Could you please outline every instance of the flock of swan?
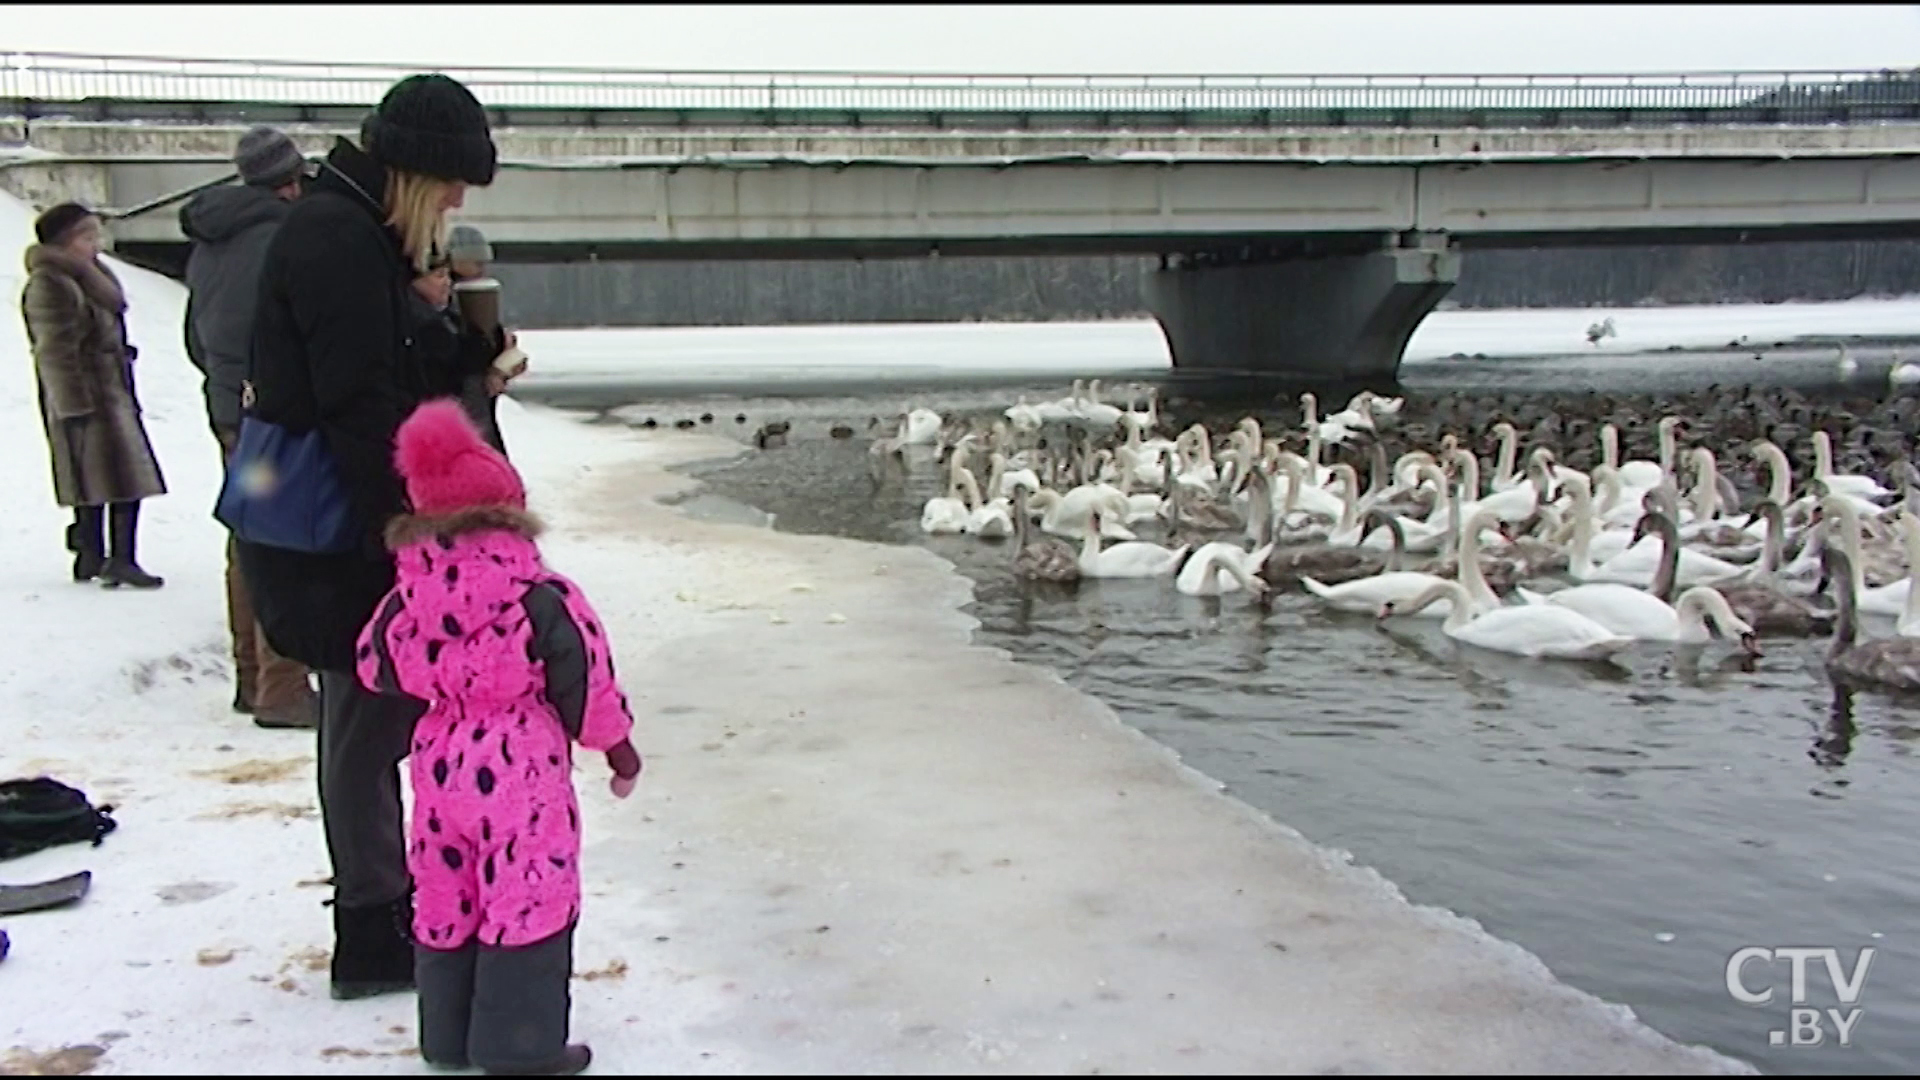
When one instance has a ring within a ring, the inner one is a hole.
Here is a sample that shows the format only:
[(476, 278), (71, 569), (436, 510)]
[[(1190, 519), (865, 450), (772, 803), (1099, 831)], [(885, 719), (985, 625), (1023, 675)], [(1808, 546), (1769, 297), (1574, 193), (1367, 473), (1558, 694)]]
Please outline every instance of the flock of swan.
[[(917, 448), (944, 466), (947, 488), (922, 507), (921, 530), (1010, 543), (1014, 571), (1026, 580), (1171, 579), (1180, 593), (1199, 596), (1245, 595), (1258, 603), (1294, 584), (1327, 608), (1384, 619), (1438, 618), (1446, 635), (1464, 644), (1533, 659), (1601, 660), (1644, 640), (1699, 646), (1720, 637), (1757, 656), (1760, 636), (1832, 636), (1827, 666), (1835, 679), (1920, 690), (1920, 594), (1911, 588), (1910, 568), (1920, 568), (1920, 475), (1903, 461), (1900, 492), (1865, 474), (1836, 471), (1831, 433), (1811, 430), (1812, 468), (1797, 482), (1786, 450), (1764, 435), (1732, 448), (1769, 476), (1763, 496), (1745, 508), (1709, 445), (1681, 445), (1681, 416), (1657, 421), (1658, 457), (1621, 460), (1616, 425), (1596, 424), (1598, 460), (1584, 471), (1561, 460), (1593, 460), (1575, 447), (1524, 443), (1518, 427), (1502, 421), (1485, 430), (1499, 445), (1488, 470), (1473, 449), (1478, 439), (1448, 432), (1390, 458), (1384, 433), (1399, 425), (1404, 400), (1361, 392), (1339, 412), (1322, 418), (1313, 394), (1301, 394), (1301, 423), (1273, 432), (1249, 415), (1221, 437), (1200, 423), (1165, 432), (1157, 389), (1113, 405), (1094, 379), (1055, 401), (1017, 402), (989, 420), (947, 419), (923, 407), (905, 412), (895, 433), (872, 444), (877, 484)], [(1863, 638), (1860, 614), (1892, 617), (1891, 635)]]

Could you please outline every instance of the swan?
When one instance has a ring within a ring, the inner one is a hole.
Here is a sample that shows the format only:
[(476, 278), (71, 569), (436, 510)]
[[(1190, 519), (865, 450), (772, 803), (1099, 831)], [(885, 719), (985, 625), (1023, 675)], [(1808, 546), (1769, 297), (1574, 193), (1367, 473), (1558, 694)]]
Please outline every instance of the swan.
[[(1337, 610), (1376, 615), (1383, 605), (1392, 602), (1405, 603), (1429, 590), (1437, 583), (1456, 584), (1462, 589), (1461, 595), (1474, 610), (1490, 610), (1504, 605), (1486, 583), (1479, 567), (1479, 532), (1498, 528), (1500, 523), (1490, 514), (1483, 512), (1469, 521), (1461, 534), (1460, 583), (1428, 573), (1413, 571), (1390, 571), (1329, 586), (1311, 577), (1301, 577), (1301, 585), (1329, 606)], [(1443, 605), (1437, 601), (1421, 611), (1443, 618), (1461, 606), (1449, 599)]]
[[(1613, 582), (1644, 587), (1653, 582), (1668, 549), (1678, 550), (1676, 584), (1682, 587), (1717, 584), (1741, 577), (1748, 568), (1680, 547), (1677, 527), (1666, 513), (1650, 510), (1644, 515), (1635, 531), (1633, 544), (1620, 554), (1582, 575), (1570, 563), (1570, 574), (1585, 581)], [(1638, 542), (1651, 529), (1658, 529), (1663, 546), (1658, 549)]]
[(1897, 637), (1857, 642), (1859, 632), (1853, 584), (1858, 574), (1847, 554), (1837, 546), (1829, 545), (1823, 551), (1823, 568), (1836, 593), (1837, 609), (1834, 634), (1826, 661), (1829, 676), (1842, 683), (1867, 683), (1905, 690), (1920, 689), (1920, 638)]
[(1491, 492), (1502, 492), (1513, 488), (1527, 480), (1526, 476), (1516, 473), (1517, 431), (1510, 422), (1502, 421), (1492, 427), (1492, 432), (1500, 441), (1494, 473), (1488, 485)]
[(1079, 398), (1072, 406), (1072, 419), (1099, 429), (1111, 429), (1120, 423), (1124, 411), (1114, 406), (1101, 402), (1099, 398), (1100, 379), (1093, 379), (1088, 385), (1084, 396)]
[(1172, 573), (1189, 551), (1188, 544), (1170, 550), (1159, 545), (1140, 541), (1123, 542), (1102, 550), (1100, 536), (1101, 513), (1097, 509), (1091, 512), (1091, 528), (1087, 531), (1078, 560), (1079, 569), (1084, 577), (1117, 578), (1159, 577)]
[(1072, 548), (1066, 544), (1048, 537), (1033, 535), (1031, 516), (1026, 505), (1026, 489), (1015, 488), (1013, 502), (1016, 542), (1012, 560), (1015, 573), (1023, 579), (1059, 582), (1077, 582), (1081, 576), (1077, 558)]
[(971, 471), (963, 466), (959, 470), (964, 501), (969, 508), (969, 517), (965, 531), (984, 539), (1003, 539), (1013, 534), (1013, 524), (1010, 505), (1004, 497), (988, 500), (982, 498), (979, 486)]
[(1829, 493), (1820, 502), (1821, 515), (1830, 530), (1837, 530), (1840, 545), (1847, 557), (1845, 561), (1853, 576), (1851, 584), (1854, 594), (1853, 602), (1857, 611), (1898, 618), (1905, 613), (1911, 591), (1911, 573), (1887, 585), (1870, 587), (1866, 584), (1863, 549), (1859, 517), (1851, 500)]
[(1457, 582), (1443, 580), (1404, 604), (1384, 603), (1378, 612), (1378, 618), (1417, 614), (1445, 598), (1453, 606), (1441, 628), (1450, 637), (1465, 644), (1529, 658), (1587, 660), (1606, 659), (1632, 645), (1634, 638), (1619, 634), (1570, 608), (1551, 604), (1527, 604), (1474, 613), (1468, 606), (1466, 589)]
[(964, 532), (971, 523), (972, 514), (968, 505), (961, 497), (965, 453), (955, 453), (949, 461), (949, 479), (946, 495), (928, 499), (924, 505), (920, 525), (923, 532), (929, 534), (950, 534)]
[(1121, 419), (1128, 425), (1129, 436), (1136, 439), (1156, 429), (1159, 424), (1159, 387), (1151, 387), (1147, 392), (1147, 409), (1143, 412), (1134, 410), (1131, 404)]
[(1890, 386), (1895, 388), (1912, 386), (1920, 383), (1920, 364), (1909, 362), (1903, 362), (1895, 365), (1889, 372), (1888, 380)]
[(1003, 414), (1015, 432), (1026, 433), (1039, 430), (1044, 425), (1044, 418), (1038, 408), (1028, 403), (1026, 396), (1022, 394), (1015, 405), (1007, 408)]
[(1129, 507), (1124, 497), (1101, 485), (1079, 485), (1063, 495), (1051, 489), (1043, 489), (1032, 496), (1031, 505), (1042, 512), (1041, 528), (1048, 533), (1077, 540), (1086, 535), (1091, 512), (1097, 508), (1107, 510), (1111, 516), (1101, 525), (1102, 535), (1107, 539), (1126, 541), (1136, 539), (1136, 535), (1122, 524)]
[(1832, 614), (1814, 608), (1805, 601), (1782, 590), (1775, 579), (1784, 546), (1784, 518), (1780, 503), (1767, 498), (1754, 506), (1753, 518), (1763, 523), (1765, 534), (1761, 559), (1742, 581), (1717, 587), (1738, 616), (1762, 635), (1796, 635), (1822, 634), (1831, 632)]
[(1682, 422), (1681, 418), (1674, 416), (1666, 416), (1659, 421), (1657, 427), (1659, 443), (1660, 461), (1656, 463), (1643, 460), (1634, 460), (1621, 463), (1616, 470), (1623, 485), (1628, 488), (1651, 488), (1671, 475), (1676, 451), (1676, 430)]
[(1003, 453), (995, 452), (989, 458), (991, 470), (988, 492), (992, 497), (1010, 499), (1016, 487), (1023, 486), (1037, 493), (1043, 486), (1033, 468), (1012, 468)]
[(1748, 654), (1759, 654), (1753, 627), (1738, 617), (1722, 594), (1709, 586), (1696, 586), (1682, 594), (1677, 604), (1671, 605), (1647, 592), (1619, 584), (1601, 583), (1582, 585), (1545, 595), (1522, 589), (1515, 590), (1527, 604), (1555, 604), (1576, 611), (1612, 631), (1637, 639), (1693, 645), (1707, 643), (1713, 636), (1706, 619), (1710, 614), (1722, 634), (1738, 637)]
[(1176, 588), (1183, 594), (1197, 596), (1215, 596), (1244, 588), (1257, 596), (1266, 594), (1267, 586), (1250, 568), (1263, 566), (1272, 546), (1249, 553), (1229, 543), (1213, 542), (1202, 546), (1189, 557), (1176, 576)]
[(1833, 474), (1831, 438), (1825, 430), (1815, 430), (1812, 435), (1816, 461), (1814, 478), (1824, 483), (1829, 492), (1872, 501), (1884, 500), (1894, 494), (1870, 477), (1850, 474)]
[(908, 413), (902, 431), (905, 445), (931, 445), (939, 441), (944, 421), (939, 413), (923, 408), (915, 408)]
[(1590, 345), (1597, 346), (1602, 339), (1612, 336), (1617, 336), (1617, 329), (1612, 317), (1608, 316), (1601, 321), (1591, 324), (1586, 331), (1586, 339)]

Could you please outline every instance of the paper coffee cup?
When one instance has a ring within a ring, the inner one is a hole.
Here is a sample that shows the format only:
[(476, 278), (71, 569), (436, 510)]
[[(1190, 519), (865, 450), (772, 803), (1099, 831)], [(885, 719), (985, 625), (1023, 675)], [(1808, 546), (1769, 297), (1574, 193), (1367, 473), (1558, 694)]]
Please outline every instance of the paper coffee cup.
[(472, 326), (490, 335), (501, 325), (501, 283), (489, 277), (458, 282), (454, 286), (455, 299), (463, 318)]

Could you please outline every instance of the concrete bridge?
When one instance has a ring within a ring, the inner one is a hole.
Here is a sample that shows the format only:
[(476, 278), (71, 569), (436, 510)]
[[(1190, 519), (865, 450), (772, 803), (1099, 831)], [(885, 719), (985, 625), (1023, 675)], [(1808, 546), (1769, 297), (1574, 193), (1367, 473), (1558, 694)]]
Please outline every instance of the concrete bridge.
[[(1411, 333), (1457, 279), (1461, 250), (1481, 247), (1920, 235), (1920, 80), (1884, 74), (1412, 79), (1258, 78), (1003, 80), (953, 76), (635, 75), (631, 73), (456, 72), (497, 115), (504, 170), (492, 188), (471, 193), (463, 218), (487, 230), (504, 260), (714, 257), (918, 257), (981, 254), (1144, 253), (1163, 257), (1147, 296), (1180, 366), (1375, 378), (1391, 375)], [(118, 210), (112, 231), (122, 252), (164, 262), (181, 243), (172, 207), (183, 194), (229, 177), (228, 153), (247, 122), (278, 122), (317, 155), (407, 69), (246, 70), (215, 75), (173, 69), (207, 62), (65, 58), (0, 68), (0, 143), (16, 148), (0, 165), (0, 184), (39, 203), (74, 196)]]

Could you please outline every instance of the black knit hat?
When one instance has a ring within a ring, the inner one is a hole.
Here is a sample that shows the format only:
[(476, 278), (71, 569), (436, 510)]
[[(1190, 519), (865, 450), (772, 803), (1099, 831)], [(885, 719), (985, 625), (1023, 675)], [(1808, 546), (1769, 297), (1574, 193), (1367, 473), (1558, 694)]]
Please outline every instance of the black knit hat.
[(363, 149), (379, 163), (395, 169), (482, 186), (490, 184), (496, 172), (497, 154), (484, 108), (463, 84), (443, 74), (412, 75), (394, 84), (362, 126)]
[(89, 217), (97, 216), (95, 211), (79, 203), (67, 202), (49, 208), (37, 218), (34, 225), (36, 237), (41, 244), (52, 246), (61, 243), (72, 229)]

